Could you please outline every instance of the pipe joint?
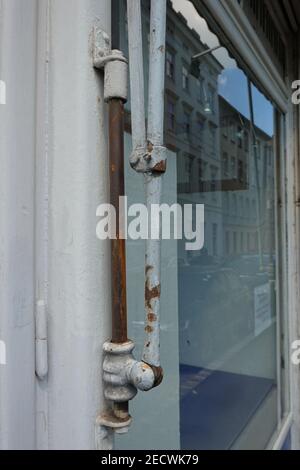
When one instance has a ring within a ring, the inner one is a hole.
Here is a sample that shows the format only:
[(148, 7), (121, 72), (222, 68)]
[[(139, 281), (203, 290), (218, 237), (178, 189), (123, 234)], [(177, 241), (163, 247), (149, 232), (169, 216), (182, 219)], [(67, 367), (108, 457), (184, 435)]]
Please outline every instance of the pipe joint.
[(135, 148), (130, 157), (130, 164), (133, 169), (138, 172), (143, 173), (164, 173), (166, 170), (166, 147), (159, 145), (154, 145), (148, 141), (147, 146), (143, 147), (139, 147)]
[(134, 359), (132, 352), (134, 348), (134, 344), (131, 340), (120, 344), (117, 343), (106, 342), (103, 347), (105, 354), (103, 365), (103, 377), (105, 385), (104, 390), (105, 398), (116, 403), (120, 403), (128, 401), (134, 398), (138, 390), (145, 391), (152, 389), (157, 384), (157, 371), (149, 365), (142, 361), (138, 361)]

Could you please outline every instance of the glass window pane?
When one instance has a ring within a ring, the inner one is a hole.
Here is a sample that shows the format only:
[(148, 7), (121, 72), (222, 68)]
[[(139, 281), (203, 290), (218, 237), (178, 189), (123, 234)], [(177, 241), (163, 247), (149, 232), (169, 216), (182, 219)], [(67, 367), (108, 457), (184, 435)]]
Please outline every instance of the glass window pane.
[[(279, 403), (277, 376), (277, 317), (275, 288), (277, 262), (275, 247), (275, 142), (277, 130), (273, 126), (275, 108), (248, 79), (224, 47), (205, 54), (195, 61), (194, 56), (219, 44), (218, 39), (207, 26), (206, 22), (189, 0), (175, 0), (168, 2), (167, 25), (165, 116), (165, 140), (168, 150), (168, 167), (164, 180), (163, 202), (205, 206), (205, 242), (201, 251), (186, 251), (185, 240), (162, 240), (162, 295), (161, 330), (162, 364), (166, 374), (161, 386), (147, 394), (140, 394), (131, 405), (134, 422), (129, 434), (117, 440), (118, 448), (244, 449), (265, 448), (277, 427)], [(130, 336), (137, 342), (136, 355), (140, 356), (144, 338), (143, 320), (144, 316), (144, 241), (127, 241), (128, 312)], [(143, 179), (126, 164), (126, 189), (129, 202), (145, 202)], [(149, 1), (143, 0), (142, 4), (144, 37), (148, 38), (149, 22)], [(130, 106), (128, 102), (126, 115), (127, 131), (125, 142), (128, 159), (131, 151), (130, 120)], [(148, 39), (144, 43), (145, 72), (146, 86), (148, 74)], [(121, 36), (120, 48), (128, 52), (126, 29)], [(120, 16), (125, 17), (126, 1), (120, 0)]]

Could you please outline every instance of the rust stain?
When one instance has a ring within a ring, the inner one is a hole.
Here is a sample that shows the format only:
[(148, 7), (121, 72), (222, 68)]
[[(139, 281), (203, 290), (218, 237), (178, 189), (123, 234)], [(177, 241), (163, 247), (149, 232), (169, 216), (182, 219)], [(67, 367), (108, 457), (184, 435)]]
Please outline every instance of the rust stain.
[(151, 365), (148, 364), (151, 368), (154, 374), (154, 383), (153, 387), (159, 386), (163, 379), (163, 370), (161, 366), (157, 366)]
[(152, 171), (155, 172), (160, 173), (164, 173), (166, 170), (166, 160), (162, 160), (156, 164), (153, 168)]
[(155, 322), (157, 319), (157, 314), (156, 316), (153, 312), (149, 312), (151, 313), (148, 313), (147, 317), (149, 322)]
[(146, 281), (145, 286), (145, 303), (146, 307), (150, 310), (152, 309), (151, 304), (151, 300), (156, 298), (160, 298), (160, 290), (161, 292), (160, 284), (156, 286), (155, 286), (151, 289), (149, 289), (148, 285), (148, 281)]
[(153, 332), (153, 328), (150, 326), (148, 324), (145, 328), (145, 332), (148, 333), (152, 333)]
[(162, 367), (158, 366), (151, 366), (154, 373), (155, 380), (154, 383), (154, 387), (159, 386), (163, 379), (163, 371)]
[(111, 171), (114, 172), (116, 171), (116, 165), (115, 164), (111, 164)]

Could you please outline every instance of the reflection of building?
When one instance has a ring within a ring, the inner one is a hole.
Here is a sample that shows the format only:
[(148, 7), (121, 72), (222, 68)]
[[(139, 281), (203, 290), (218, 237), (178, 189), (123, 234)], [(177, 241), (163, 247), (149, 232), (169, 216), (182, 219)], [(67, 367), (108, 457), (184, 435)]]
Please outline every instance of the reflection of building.
[[(205, 246), (207, 253), (217, 259), (232, 254), (257, 252), (259, 243), (258, 214), (259, 207), (255, 174), (254, 154), (250, 156), (253, 146), (249, 120), (243, 116), (223, 98), (218, 95), (218, 78), (224, 69), (211, 52), (204, 55), (198, 63), (192, 63), (192, 56), (209, 48), (201, 40), (197, 32), (189, 26), (184, 16), (173, 9), (171, 1), (168, 1), (167, 17), (165, 104), (165, 138), (167, 147), (177, 155), (177, 190), (179, 203), (205, 203)], [(272, 139), (260, 129), (255, 127), (257, 160), (262, 202), (268, 197), (264, 192), (273, 185)], [(147, 90), (148, 70), (149, 22), (150, 1), (142, 1), (143, 41), (145, 64), (145, 87)], [(127, 31), (127, 22), (120, 21), (120, 32), (122, 49), (128, 54)], [(260, 226), (269, 225), (267, 209), (262, 206)], [(189, 255), (184, 248), (184, 243), (178, 243), (179, 258), (186, 259)], [(120, 4), (120, 18), (126, 18), (126, 0)], [(129, 105), (127, 105), (126, 126), (130, 132), (130, 120)], [(266, 237), (266, 246), (270, 245), (269, 236), (263, 228), (261, 237)]]
[[(220, 254), (222, 246), (221, 221), (222, 200), (217, 192), (215, 183), (220, 177), (221, 164), (219, 148), (219, 105), (217, 92), (218, 84), (217, 79), (223, 67), (210, 53), (203, 57), (200, 63), (193, 64), (194, 71), (192, 75), (192, 57), (209, 47), (202, 43), (197, 32), (189, 27), (186, 20), (180, 13), (176, 13), (169, 1), (168, 6), (166, 68), (165, 120), (166, 132), (166, 143), (168, 147), (177, 153), (177, 165), (178, 199), (180, 203), (205, 203), (206, 236), (209, 252), (214, 255)], [(205, 192), (204, 181), (210, 181), (210, 192)], [(179, 257), (187, 255), (179, 248), (180, 252)]]
[(223, 248), (224, 256), (232, 254), (258, 252), (259, 241), (258, 237), (259, 227), (261, 228), (262, 250), (266, 247), (270, 247), (271, 235), (270, 231), (273, 227), (273, 221), (269, 221), (269, 213), (273, 206), (274, 197), (272, 191), (274, 184), (274, 165), (272, 147), (273, 139), (259, 128), (254, 127), (255, 141), (254, 143), (249, 120), (242, 115), (223, 98), (219, 95), (220, 125), (220, 142), (222, 165), (221, 188), (222, 192), (224, 248)]
[[(216, 192), (216, 181), (220, 178), (221, 166), (218, 126), (219, 122), (218, 77), (222, 70), (222, 66), (212, 54), (205, 55), (199, 63), (192, 64), (192, 57), (199, 52), (208, 49), (207, 45), (201, 42), (200, 37), (196, 31), (189, 27), (184, 16), (173, 9), (171, 1), (168, 1), (167, 17), (166, 60), (165, 126), (166, 146), (177, 154), (177, 161), (178, 203), (205, 203), (205, 236), (210, 254), (217, 256), (222, 253), (222, 201), (220, 193)], [(147, 90), (148, 70), (149, 21), (150, 1), (142, 1), (143, 41), (145, 64), (145, 85)], [(120, 41), (123, 51), (128, 55), (127, 31), (127, 22), (120, 21)], [(126, 0), (120, 4), (119, 18), (126, 18)], [(179, 246), (179, 257), (186, 258), (187, 252)], [(130, 132), (130, 117), (128, 112), (126, 119), (126, 129)], [(206, 182), (209, 181), (209, 191)]]

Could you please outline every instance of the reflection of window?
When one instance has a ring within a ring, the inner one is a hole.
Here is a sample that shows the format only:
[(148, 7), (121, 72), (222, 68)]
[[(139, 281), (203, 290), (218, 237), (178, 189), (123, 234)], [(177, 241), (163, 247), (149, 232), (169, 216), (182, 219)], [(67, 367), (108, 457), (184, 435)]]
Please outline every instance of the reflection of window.
[(225, 252), (228, 256), (230, 253), (230, 234), (228, 230), (225, 234)]
[(166, 74), (171, 80), (175, 81), (175, 55), (171, 51), (167, 51), (166, 54)]
[(201, 158), (199, 159), (198, 160), (198, 182), (199, 192), (202, 193), (203, 193), (204, 189), (204, 185), (203, 183), (205, 179), (206, 163), (205, 164)]
[(230, 138), (234, 143), (235, 141), (235, 124), (232, 122), (230, 122), (229, 128)]
[(198, 100), (202, 103), (204, 102), (204, 81), (203, 77), (200, 77), (197, 81), (198, 93), (197, 91), (198, 96)]
[(241, 148), (242, 148), (242, 137), (243, 133), (242, 128), (241, 126), (237, 126), (237, 135), (238, 147)]
[(210, 106), (211, 112), (214, 113), (215, 111), (215, 93), (214, 89), (210, 86), (208, 86), (208, 97), (207, 95), (208, 102)]
[(244, 234), (242, 231), (240, 234), (240, 251), (243, 252), (244, 250)]
[(175, 130), (175, 124), (176, 120), (175, 115), (176, 114), (175, 107), (175, 103), (170, 100), (168, 100), (167, 103), (167, 122), (168, 130), (176, 131)]
[(241, 182), (243, 182), (244, 178), (243, 169), (243, 162), (240, 160), (238, 160), (238, 180)]
[(225, 153), (223, 155), (223, 176), (227, 176), (229, 172), (229, 162), (228, 155), (229, 154)]
[(226, 118), (222, 118), (220, 121), (220, 124), (222, 128), (222, 133), (225, 138), (229, 137), (228, 136), (228, 122)]
[(183, 129), (185, 136), (185, 138), (189, 138), (190, 135), (191, 121), (190, 113), (189, 113), (185, 111), (183, 114)]
[(214, 125), (210, 124), (209, 125), (209, 135), (210, 145), (212, 153), (215, 153), (216, 149), (216, 129)]
[(233, 155), (231, 158), (231, 177), (234, 178), (236, 177), (236, 159)]
[(198, 144), (200, 145), (202, 143), (203, 139), (203, 132), (205, 124), (204, 120), (200, 118), (198, 118), (196, 122), (197, 128), (197, 136)]
[(211, 192), (214, 193), (217, 189), (217, 184), (216, 182), (217, 178), (217, 173), (218, 169), (216, 167), (212, 166), (211, 167)]
[(182, 88), (187, 91), (189, 91), (189, 73), (187, 67), (183, 65), (182, 68)]
[(245, 151), (247, 151), (248, 153), (249, 147), (249, 135), (247, 131), (245, 131), (244, 134), (244, 147)]

